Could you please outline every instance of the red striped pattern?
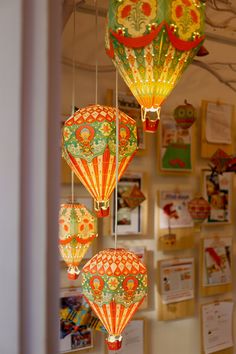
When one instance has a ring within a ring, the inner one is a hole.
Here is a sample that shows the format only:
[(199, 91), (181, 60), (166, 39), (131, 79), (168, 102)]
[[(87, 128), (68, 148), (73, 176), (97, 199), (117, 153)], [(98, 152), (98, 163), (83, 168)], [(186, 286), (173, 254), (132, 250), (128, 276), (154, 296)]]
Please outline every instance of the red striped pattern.
[[(88, 162), (83, 159), (77, 159), (67, 152), (67, 162), (73, 171), (79, 179), (83, 185), (87, 188), (91, 195), (98, 201), (105, 201), (109, 199), (115, 187), (116, 181), (116, 160), (114, 155), (111, 155), (109, 150), (107, 149), (102, 157), (95, 157), (92, 162)], [(128, 166), (133, 156), (129, 156), (122, 159), (119, 165), (118, 175), (119, 180), (123, 174)]]
[(110, 335), (120, 335), (139, 307), (142, 303), (144, 299), (139, 302), (130, 304), (130, 306), (126, 307), (121, 304), (117, 304), (114, 300), (109, 304), (105, 304), (100, 306), (96, 303), (89, 301), (86, 297), (86, 300), (90, 305)]

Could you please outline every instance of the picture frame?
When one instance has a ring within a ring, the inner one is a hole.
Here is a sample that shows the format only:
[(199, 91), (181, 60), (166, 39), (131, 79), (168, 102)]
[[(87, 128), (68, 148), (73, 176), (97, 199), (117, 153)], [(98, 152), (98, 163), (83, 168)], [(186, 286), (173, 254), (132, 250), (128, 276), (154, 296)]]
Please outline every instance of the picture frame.
[(232, 133), (235, 127), (234, 118), (234, 105), (218, 101), (214, 101), (202, 100), (201, 109), (201, 157), (206, 158), (210, 158), (214, 154), (216, 150), (221, 149), (225, 151), (229, 155), (233, 154), (234, 150), (234, 146)]
[(106, 346), (104, 354), (129, 354), (133, 353), (138, 354), (146, 354), (148, 353), (147, 346), (147, 320), (143, 318), (135, 318), (130, 321), (127, 325), (123, 331), (122, 336), (123, 337), (121, 350), (117, 351), (109, 351)]
[[(157, 193), (157, 207), (158, 215), (157, 219), (158, 225), (157, 230), (158, 234), (157, 241), (158, 242), (157, 246), (159, 250), (166, 251), (174, 251), (183, 249), (194, 248), (194, 228), (193, 221), (188, 211), (187, 204), (191, 200), (193, 195), (192, 191), (181, 189), (179, 188), (174, 190), (159, 190)], [(168, 207), (173, 217), (168, 217), (164, 210)]]
[(83, 296), (81, 288), (73, 288), (71, 289), (61, 289), (60, 298), (60, 353), (77, 354), (89, 349), (93, 348), (94, 344), (93, 339), (93, 330), (88, 327), (87, 322), (87, 318), (90, 308), (88, 304)]
[(232, 173), (224, 173), (220, 174), (214, 173), (210, 170), (202, 170), (202, 193), (203, 197), (207, 200), (211, 207), (209, 218), (204, 221), (204, 225), (230, 224), (232, 223)]
[(184, 129), (178, 126), (172, 114), (163, 114), (160, 121), (158, 131), (158, 139), (157, 141), (158, 155), (160, 158), (158, 160), (158, 171), (162, 174), (176, 175), (191, 174), (194, 170), (195, 161), (194, 158), (195, 154), (194, 153), (195, 148), (194, 144), (195, 126), (196, 125), (192, 125), (189, 129)]
[(233, 267), (233, 242), (231, 236), (220, 235), (216, 234), (206, 236), (201, 239), (200, 250), (201, 250), (200, 259), (200, 292), (202, 296), (209, 296), (216, 295), (232, 291), (232, 283), (233, 275), (232, 277)]
[[(136, 185), (142, 192), (146, 197), (146, 190), (145, 181), (146, 177), (144, 173), (140, 172), (126, 172), (121, 178), (118, 184), (118, 199), (117, 222), (117, 235), (122, 236), (127, 236), (144, 235), (146, 230), (147, 200), (145, 200), (138, 206), (133, 209), (129, 207), (121, 196), (125, 192), (132, 189)], [(105, 235), (115, 235), (115, 193), (114, 191), (111, 199), (110, 212), (110, 218), (105, 218), (103, 222), (103, 231)]]

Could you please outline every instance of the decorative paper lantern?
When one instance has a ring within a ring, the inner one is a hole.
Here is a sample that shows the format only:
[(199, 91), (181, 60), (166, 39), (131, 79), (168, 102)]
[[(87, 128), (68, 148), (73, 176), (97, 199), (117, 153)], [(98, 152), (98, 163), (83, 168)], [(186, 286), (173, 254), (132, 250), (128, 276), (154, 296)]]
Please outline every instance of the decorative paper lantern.
[(189, 129), (192, 125), (195, 122), (197, 113), (195, 108), (185, 100), (184, 103), (186, 104), (177, 106), (174, 111), (174, 116), (177, 126), (183, 129)]
[(127, 324), (145, 298), (147, 293), (147, 269), (135, 254), (124, 249), (108, 249), (100, 252), (87, 262), (82, 271), (82, 282), (83, 294), (90, 305), (105, 327), (109, 335), (107, 342), (109, 350), (118, 350), (121, 346), (122, 337), (121, 334)]
[[(204, 19), (204, 12), (205, 4), (199, 0), (126, 0), (120, 1), (114, 0), (110, 0), (109, 5), (106, 36), (106, 50), (122, 77), (141, 106), (142, 108), (142, 118), (145, 123), (144, 127), (146, 131), (154, 132), (157, 128), (160, 111), (160, 107), (176, 85), (184, 71), (191, 62), (201, 46), (205, 36), (203, 35)], [(156, 112), (155, 120), (150, 120), (146, 117), (147, 112)]]
[[(94, 198), (94, 207), (99, 217), (101, 217), (109, 215), (109, 199), (115, 187), (116, 177), (116, 108), (108, 107), (97, 105), (92, 105), (79, 110), (65, 122), (63, 129), (63, 156), (72, 170)], [(119, 155), (118, 180), (122, 176), (135, 153), (137, 149), (137, 134), (135, 121), (124, 113), (119, 110)]]
[(202, 197), (197, 197), (193, 199), (188, 203), (188, 210), (195, 224), (196, 223), (201, 223), (206, 219), (209, 217), (211, 208), (209, 203)]
[(61, 204), (59, 214), (59, 247), (60, 253), (63, 259), (66, 263), (68, 267), (68, 279), (76, 279), (80, 272), (78, 266), (85, 255), (89, 247), (94, 239), (98, 236), (97, 231), (97, 219), (92, 213), (88, 211), (84, 205), (80, 204)]

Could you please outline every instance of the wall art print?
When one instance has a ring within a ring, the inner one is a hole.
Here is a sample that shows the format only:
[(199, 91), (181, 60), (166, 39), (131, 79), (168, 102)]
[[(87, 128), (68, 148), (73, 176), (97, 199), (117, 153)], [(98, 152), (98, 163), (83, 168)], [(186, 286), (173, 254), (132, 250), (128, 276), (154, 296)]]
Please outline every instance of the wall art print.
[(214, 224), (227, 223), (231, 223), (232, 196), (232, 173), (225, 173), (219, 174), (204, 170), (202, 174), (203, 182), (203, 196), (209, 203), (211, 207), (210, 214), (208, 218), (205, 222), (209, 225)]
[(191, 173), (193, 170), (193, 133), (194, 125), (187, 129), (182, 128), (174, 119), (172, 116), (163, 116), (160, 123), (160, 131), (158, 140), (160, 161), (159, 166), (160, 171), (164, 173), (176, 173)]

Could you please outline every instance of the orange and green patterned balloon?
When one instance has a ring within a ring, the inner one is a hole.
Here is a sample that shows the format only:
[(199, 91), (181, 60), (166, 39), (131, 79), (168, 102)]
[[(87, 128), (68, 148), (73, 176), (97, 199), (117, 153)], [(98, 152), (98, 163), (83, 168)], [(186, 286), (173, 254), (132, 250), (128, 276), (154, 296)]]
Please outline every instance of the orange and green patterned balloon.
[[(122, 77), (141, 106), (144, 130), (152, 132), (157, 129), (160, 111), (161, 106), (178, 82), (185, 70), (192, 61), (202, 44), (204, 39), (204, 12), (205, 4), (199, 0), (110, 0), (107, 20), (106, 43), (106, 50)], [(155, 112), (155, 119), (148, 119), (149, 112)]]
[[(62, 154), (69, 166), (90, 193), (94, 199), (94, 207), (98, 217), (103, 217), (109, 215), (109, 199), (115, 187), (116, 181), (116, 109), (112, 107), (108, 107), (99, 105), (91, 105), (75, 112), (64, 124), (63, 131)], [(135, 120), (118, 110), (119, 128), (119, 151), (118, 180), (122, 176), (133, 157), (137, 149), (137, 133)]]
[(68, 267), (68, 278), (73, 280), (77, 278), (80, 272), (78, 267), (85, 255), (93, 241), (98, 235), (97, 230), (97, 219), (94, 214), (89, 211), (84, 205), (80, 204), (70, 203), (72, 204), (61, 204), (59, 214), (59, 250), (61, 255), (63, 259), (66, 263)]
[(82, 282), (83, 294), (95, 313), (101, 321), (109, 334), (107, 341), (108, 348), (111, 350), (118, 350), (121, 346), (122, 338), (121, 334), (123, 330), (145, 298), (147, 294), (147, 271), (146, 267), (135, 254), (124, 249), (106, 249), (97, 254), (87, 262), (82, 271)]

